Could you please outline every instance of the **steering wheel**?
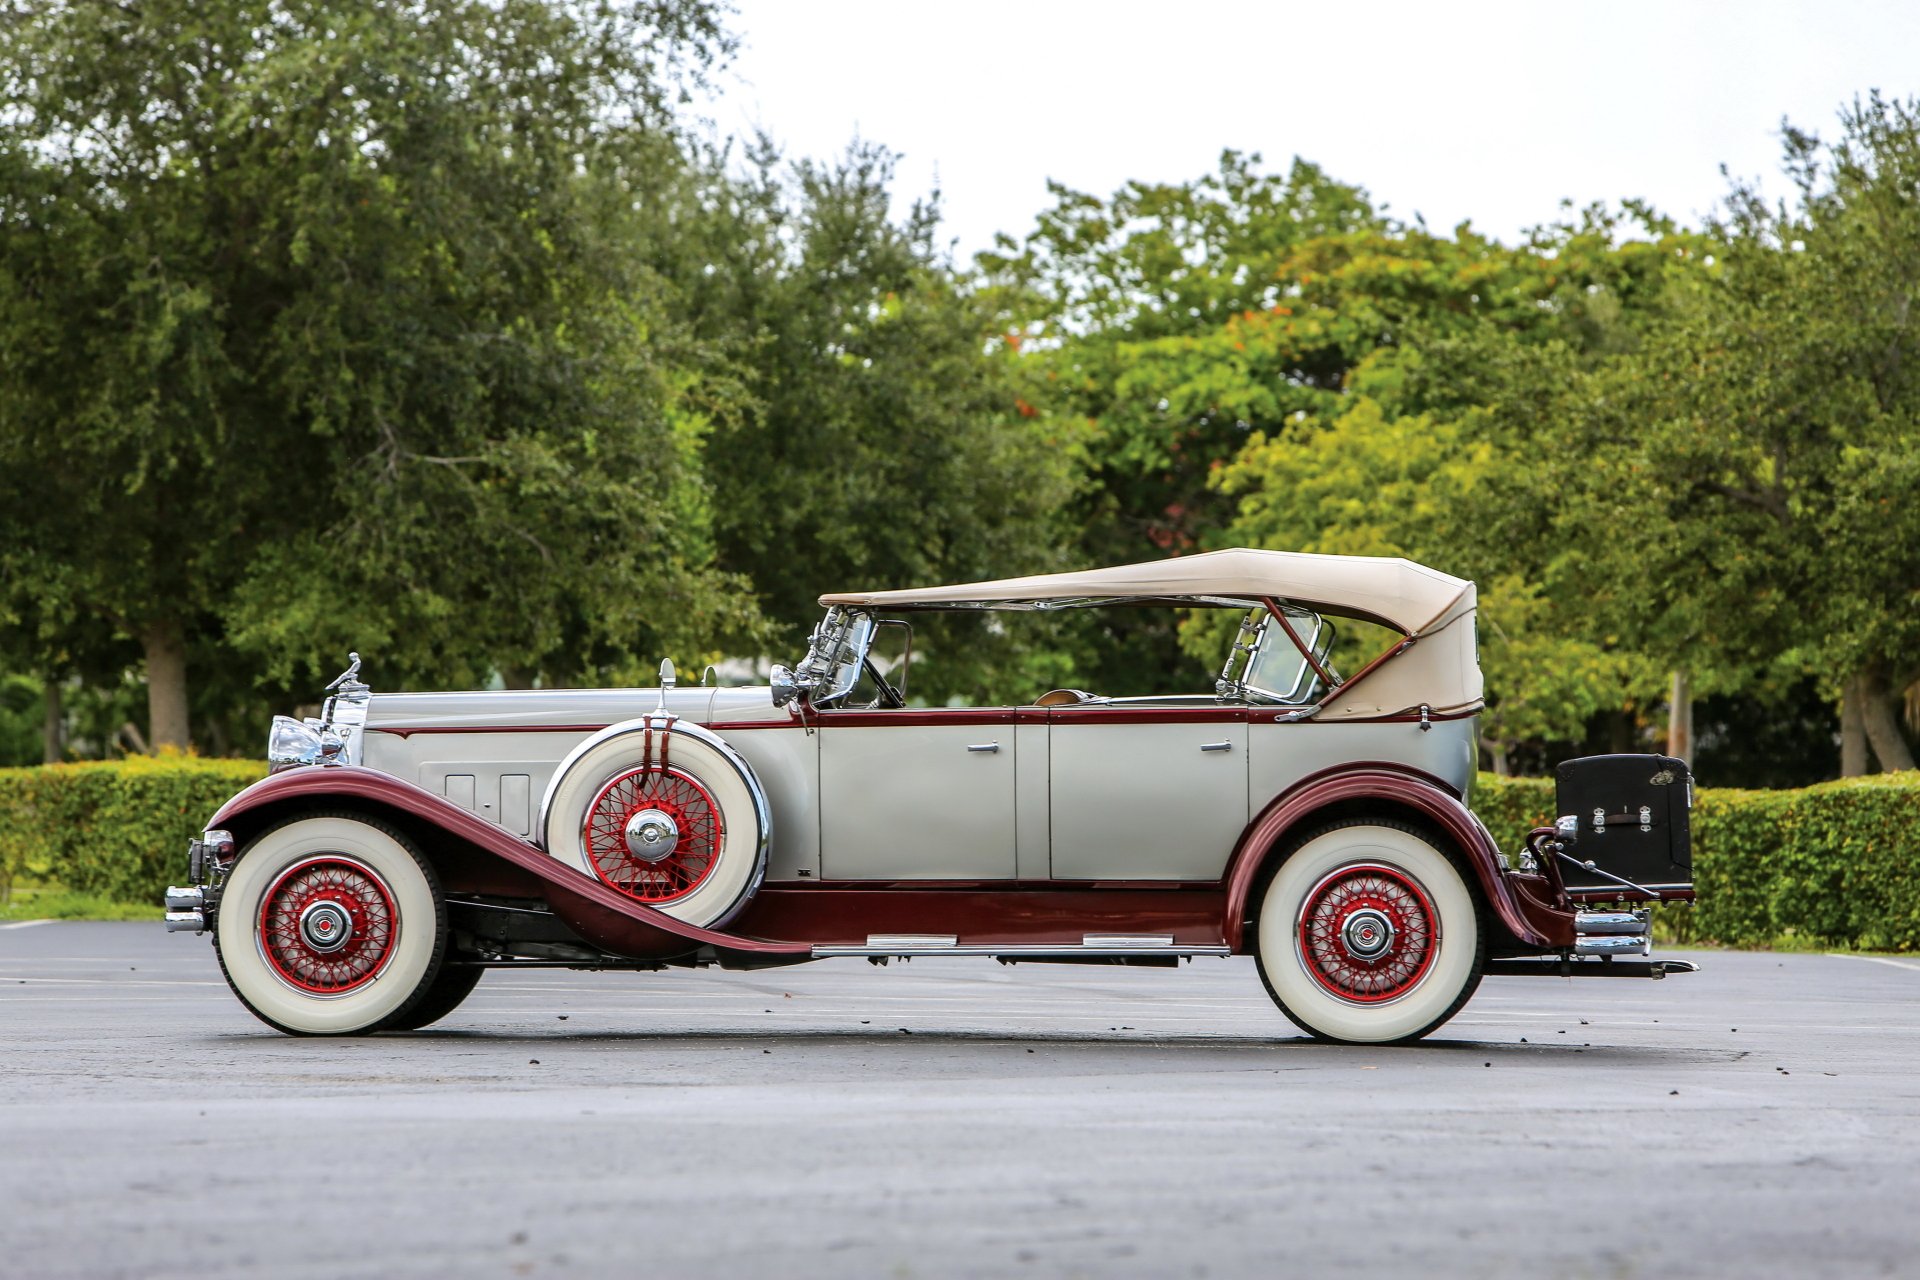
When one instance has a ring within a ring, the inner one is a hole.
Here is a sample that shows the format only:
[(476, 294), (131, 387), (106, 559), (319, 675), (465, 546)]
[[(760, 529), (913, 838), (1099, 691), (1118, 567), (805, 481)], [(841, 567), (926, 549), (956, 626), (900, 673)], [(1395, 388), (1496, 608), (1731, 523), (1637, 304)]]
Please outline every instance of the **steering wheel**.
[(875, 697), (869, 705), (871, 708), (890, 709), (901, 709), (906, 705), (902, 692), (887, 681), (870, 657), (865, 657), (863, 661), (864, 669), (874, 682), (877, 690)]

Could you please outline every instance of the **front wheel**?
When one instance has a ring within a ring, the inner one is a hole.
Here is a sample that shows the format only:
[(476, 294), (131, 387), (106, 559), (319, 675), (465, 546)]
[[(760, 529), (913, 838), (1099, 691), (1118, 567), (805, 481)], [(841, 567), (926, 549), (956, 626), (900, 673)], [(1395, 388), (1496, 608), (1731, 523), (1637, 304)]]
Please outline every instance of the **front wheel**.
[(294, 1034), (333, 1035), (362, 1033), (402, 1024), (440, 976), (448, 934), (445, 907), (429, 864), (397, 830), (346, 813), (298, 817), (265, 831), (242, 851), (220, 897), (215, 945), (224, 974), (245, 1006), (269, 1025)]
[(1483, 932), (1476, 900), (1456, 864), (1416, 828), (1391, 821), (1362, 819), (1333, 824), (1309, 834), (1280, 865), (1261, 899), (1257, 923), (1257, 962), (1268, 992), (1288, 1019), (1318, 1039), (1351, 1043), (1386, 1043), (1419, 1039), (1450, 1019), (1476, 990), (1484, 968)]

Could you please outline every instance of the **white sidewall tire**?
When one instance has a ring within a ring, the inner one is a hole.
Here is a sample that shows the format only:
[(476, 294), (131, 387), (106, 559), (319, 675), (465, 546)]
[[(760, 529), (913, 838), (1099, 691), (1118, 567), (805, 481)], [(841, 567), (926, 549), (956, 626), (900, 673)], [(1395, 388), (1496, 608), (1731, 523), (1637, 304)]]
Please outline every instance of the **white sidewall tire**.
[[(735, 764), (711, 745), (685, 733), (673, 733), (668, 754), (669, 767), (690, 774), (707, 791), (719, 811), (722, 830), (719, 852), (706, 879), (690, 892), (672, 901), (644, 904), (678, 920), (704, 928), (723, 924), (737, 909), (760, 877), (763, 837), (755, 795)], [(645, 733), (638, 729), (604, 740), (581, 755), (555, 785), (547, 801), (543, 836), (548, 854), (596, 880), (601, 880), (587, 856), (583, 834), (588, 809), (607, 782), (643, 763)], [(654, 764), (658, 764), (662, 734), (653, 733)]]
[[(406, 1006), (438, 972), (446, 930), (438, 895), (427, 869), (410, 848), (380, 826), (345, 816), (317, 816), (293, 820), (264, 832), (243, 851), (222, 891), (215, 942), (223, 969), (236, 994), (257, 1016), (280, 1029), (301, 1034), (337, 1035), (373, 1031)], [(372, 981), (343, 995), (321, 996), (300, 991), (281, 977), (264, 956), (259, 924), (264, 897), (285, 870), (306, 859), (323, 854), (345, 855), (378, 875), (391, 898), (396, 919), (389, 960)]]
[[(1290, 1020), (1317, 1037), (1352, 1043), (1382, 1043), (1419, 1038), (1451, 1017), (1477, 986), (1483, 963), (1479, 916), (1472, 894), (1456, 864), (1421, 836), (1395, 826), (1358, 824), (1335, 828), (1309, 838), (1282, 863), (1262, 896), (1257, 925), (1257, 956), (1261, 974), (1273, 999)], [(1308, 896), (1321, 881), (1344, 866), (1375, 862), (1395, 869), (1422, 888), (1437, 915), (1438, 950), (1426, 974), (1405, 995), (1377, 1004), (1361, 1004), (1341, 999), (1323, 987), (1307, 969), (1297, 945), (1299, 920)]]

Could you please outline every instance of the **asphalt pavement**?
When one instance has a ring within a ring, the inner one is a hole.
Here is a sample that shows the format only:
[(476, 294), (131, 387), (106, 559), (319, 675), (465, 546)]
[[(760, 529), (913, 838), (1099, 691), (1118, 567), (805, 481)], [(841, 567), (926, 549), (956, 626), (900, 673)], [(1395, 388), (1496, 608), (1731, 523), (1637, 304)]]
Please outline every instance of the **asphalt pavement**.
[(1249, 960), (1197, 960), (1176, 971), (922, 959), (880, 968), (849, 959), (753, 973), (493, 973), (447, 1021), (420, 1033), (343, 1040), (286, 1038), (257, 1023), (225, 988), (206, 939), (164, 934), (157, 923), (0, 926), (0, 1277), (25, 1277), (759, 1277), (1134, 1276), (1827, 1277), (1920, 1275), (1920, 960), (1692, 952), (1703, 971), (1662, 981), (1490, 978), (1460, 1016), (1421, 1047), (1352, 1049), (1307, 1042), (1269, 1004)]

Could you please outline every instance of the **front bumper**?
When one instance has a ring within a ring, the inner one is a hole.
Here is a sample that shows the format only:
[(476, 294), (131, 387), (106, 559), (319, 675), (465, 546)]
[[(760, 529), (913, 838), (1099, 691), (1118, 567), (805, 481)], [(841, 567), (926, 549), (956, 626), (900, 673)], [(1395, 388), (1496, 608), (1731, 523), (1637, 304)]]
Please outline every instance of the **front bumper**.
[(165, 897), (165, 926), (168, 932), (205, 932), (214, 927), (221, 888), (235, 858), (235, 843), (229, 831), (218, 828), (205, 830), (200, 838), (189, 842), (188, 855), (188, 887), (168, 887)]

